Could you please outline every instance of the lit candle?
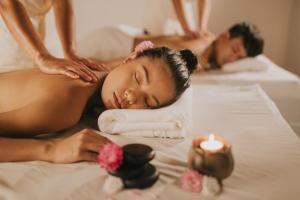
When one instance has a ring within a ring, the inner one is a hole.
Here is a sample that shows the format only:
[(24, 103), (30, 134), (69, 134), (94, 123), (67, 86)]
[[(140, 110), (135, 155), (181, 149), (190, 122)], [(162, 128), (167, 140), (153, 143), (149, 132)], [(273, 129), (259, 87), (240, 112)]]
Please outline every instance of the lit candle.
[(204, 141), (200, 143), (200, 147), (205, 150), (214, 151), (216, 151), (222, 149), (224, 145), (223, 143), (217, 140), (215, 140), (215, 138), (214, 134), (210, 134), (209, 137), (209, 139)]

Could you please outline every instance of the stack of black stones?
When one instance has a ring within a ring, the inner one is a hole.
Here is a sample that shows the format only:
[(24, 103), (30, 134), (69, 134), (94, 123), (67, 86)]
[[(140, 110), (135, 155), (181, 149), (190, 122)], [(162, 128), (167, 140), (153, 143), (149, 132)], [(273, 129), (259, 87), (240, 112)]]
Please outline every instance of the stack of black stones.
[(122, 147), (124, 155), (124, 159), (121, 165), (117, 170), (113, 172), (109, 172), (109, 174), (118, 177), (122, 179), (125, 188), (136, 188), (143, 189), (151, 186), (158, 180), (159, 174), (157, 170), (153, 165), (149, 163), (155, 156), (155, 151), (149, 146), (142, 144), (129, 144)]

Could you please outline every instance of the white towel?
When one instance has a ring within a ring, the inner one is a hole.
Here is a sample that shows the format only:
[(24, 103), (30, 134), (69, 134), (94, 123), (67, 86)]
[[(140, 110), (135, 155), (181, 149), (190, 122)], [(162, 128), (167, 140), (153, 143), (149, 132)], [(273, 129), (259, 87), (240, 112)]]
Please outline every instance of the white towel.
[(176, 102), (166, 107), (158, 109), (116, 109), (108, 110), (104, 112), (100, 115), (98, 119), (98, 123), (99, 129), (103, 132), (111, 134), (119, 134), (132, 136), (153, 137), (181, 138), (186, 136), (187, 131), (190, 127), (191, 122), (192, 104), (192, 87), (188, 88)]

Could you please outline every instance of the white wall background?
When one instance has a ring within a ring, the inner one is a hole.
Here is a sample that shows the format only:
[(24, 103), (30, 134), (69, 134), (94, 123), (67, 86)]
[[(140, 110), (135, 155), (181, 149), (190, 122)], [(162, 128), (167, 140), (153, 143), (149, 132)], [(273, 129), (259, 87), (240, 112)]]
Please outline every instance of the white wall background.
[[(265, 54), (275, 62), (284, 67), (300, 74), (300, 54), (298, 57), (298, 52), (300, 52), (300, 39), (297, 38), (300, 36), (300, 0), (212, 0), (212, 8), (209, 23), (209, 29), (216, 34), (220, 33), (236, 22), (249, 21), (257, 25), (266, 41)], [(147, 28), (151, 33), (158, 34), (162, 32), (166, 18), (175, 18), (174, 10), (170, 0), (74, 0), (75, 11), (77, 23), (78, 37), (85, 36), (88, 32), (101, 26), (116, 24), (128, 24), (139, 27)]]
[(294, 0), (294, 4), (293, 5), (291, 22), (290, 26), (289, 39), (286, 54), (286, 64), (290, 70), (300, 75), (300, 1), (298, 0)]
[(211, 17), (209, 22), (209, 26), (212, 31), (216, 33), (219, 33), (227, 27), (236, 22), (243, 21), (249, 21), (257, 25), (265, 39), (265, 54), (278, 64), (285, 67), (285, 60), (288, 38), (293, 0), (212, 0), (212, 10)]
[(77, 16), (77, 20), (79, 24), (79, 28), (83, 28), (82, 32), (85, 32), (93, 27), (99, 27), (99, 25), (103, 25), (124, 24), (128, 24), (139, 27), (145, 27), (149, 29), (155, 33), (160, 33), (162, 26), (163, 28), (164, 21), (168, 16), (172, 15), (173, 11), (171, 0), (85, 0), (87, 1), (79, 0), (74, 0), (75, 6), (75, 11)]

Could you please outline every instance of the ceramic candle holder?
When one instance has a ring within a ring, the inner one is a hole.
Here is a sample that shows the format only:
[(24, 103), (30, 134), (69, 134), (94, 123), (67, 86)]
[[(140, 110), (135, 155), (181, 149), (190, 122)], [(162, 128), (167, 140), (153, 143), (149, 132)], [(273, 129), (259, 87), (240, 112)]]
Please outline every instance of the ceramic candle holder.
[(224, 145), (221, 149), (214, 151), (207, 150), (200, 147), (200, 144), (204, 141), (208, 140), (208, 136), (198, 136), (194, 138), (189, 153), (188, 161), (189, 167), (200, 172), (200, 173), (218, 178), (220, 180), (224, 179), (231, 175), (234, 167), (234, 161), (233, 156), (231, 150), (231, 144), (220, 136), (215, 136), (215, 140), (221, 141)]

